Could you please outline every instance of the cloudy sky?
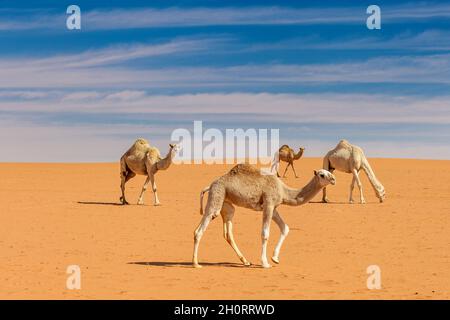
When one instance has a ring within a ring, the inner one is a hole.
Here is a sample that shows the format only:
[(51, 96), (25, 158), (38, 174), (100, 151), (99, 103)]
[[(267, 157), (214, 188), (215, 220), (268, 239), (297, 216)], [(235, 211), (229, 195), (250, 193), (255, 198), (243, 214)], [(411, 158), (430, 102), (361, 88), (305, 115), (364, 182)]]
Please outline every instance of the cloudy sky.
[[(194, 120), (202, 120), (204, 128), (280, 128), (280, 142), (306, 147), (306, 156), (321, 156), (343, 137), (363, 147), (371, 157), (450, 159), (450, 5), (442, 2), (381, 1), (382, 30), (368, 30), (366, 24), (368, 3), (357, 1), (163, 1), (41, 1), (20, 1), (2, 0), (0, 7), (0, 161), (116, 161), (136, 137), (144, 137), (165, 151), (173, 130), (179, 128), (192, 129)], [(82, 30), (67, 30), (66, 25), (66, 9), (70, 3), (81, 7)]]

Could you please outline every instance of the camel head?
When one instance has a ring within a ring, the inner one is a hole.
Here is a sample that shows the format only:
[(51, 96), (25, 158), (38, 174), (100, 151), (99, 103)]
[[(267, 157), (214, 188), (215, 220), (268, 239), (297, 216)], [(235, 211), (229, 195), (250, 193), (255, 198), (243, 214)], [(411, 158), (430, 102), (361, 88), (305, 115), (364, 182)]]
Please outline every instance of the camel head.
[(324, 169), (320, 169), (318, 170), (314, 170), (314, 174), (315, 176), (318, 180), (320, 185), (324, 187), (328, 185), (329, 184), (335, 185), (336, 184), (336, 180), (334, 175), (328, 171)]
[(181, 148), (179, 144), (169, 144), (171, 154), (174, 155), (175, 155), (179, 152)]
[(386, 195), (385, 190), (383, 185), (379, 184), (375, 189), (376, 196), (378, 197), (380, 203), (384, 202)]
[(298, 160), (303, 154), (305, 149), (304, 147), (300, 147), (298, 152), (297, 153), (293, 155), (295, 160)]

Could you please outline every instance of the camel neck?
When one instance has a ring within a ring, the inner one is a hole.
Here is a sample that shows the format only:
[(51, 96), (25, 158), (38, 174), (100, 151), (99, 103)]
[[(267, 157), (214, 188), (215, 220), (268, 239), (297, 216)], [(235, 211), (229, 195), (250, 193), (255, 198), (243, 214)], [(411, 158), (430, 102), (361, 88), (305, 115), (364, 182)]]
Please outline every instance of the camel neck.
[(301, 205), (310, 201), (316, 194), (322, 190), (322, 186), (318, 183), (317, 178), (315, 175), (308, 184), (301, 189), (299, 191), (296, 197), (297, 205)]
[(295, 153), (294, 155), (294, 159), (298, 160), (302, 155), (303, 154), (303, 150), (299, 150), (296, 155)]
[(158, 162), (157, 167), (158, 170), (164, 170), (168, 168), (171, 165), (173, 156), (172, 155), (172, 149), (170, 149), (165, 158), (162, 159)]
[(298, 189), (289, 187), (285, 185), (285, 196), (282, 203), (293, 206), (301, 205), (310, 201), (322, 188), (317, 181), (317, 177), (313, 177), (309, 183), (302, 188)]

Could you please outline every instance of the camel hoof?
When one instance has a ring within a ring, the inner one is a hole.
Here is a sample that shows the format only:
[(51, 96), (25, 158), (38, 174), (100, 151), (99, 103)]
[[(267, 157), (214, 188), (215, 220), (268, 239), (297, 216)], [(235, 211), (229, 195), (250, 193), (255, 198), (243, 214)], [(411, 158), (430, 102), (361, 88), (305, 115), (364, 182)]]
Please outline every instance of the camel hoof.
[(122, 197), (121, 196), (120, 200), (123, 206), (124, 205), (129, 205), (129, 203)]
[(137, 204), (140, 205), (144, 205), (144, 201), (138, 201)]
[(279, 264), (279, 258), (277, 257), (272, 257), (271, 259), (274, 263)]
[(242, 263), (245, 265), (243, 266), (247, 267), (251, 266), (251, 263), (247, 261), (246, 261)]
[(154, 206), (161, 206), (161, 203), (157, 202), (159, 203), (155, 203)]
[(353, 200), (349, 200), (349, 203), (352, 204), (355, 202)]
[(360, 200), (362, 201), (359, 203), (364, 204), (367, 202), (365, 200)]
[(199, 269), (203, 267), (200, 265), (201, 264), (196, 263), (195, 264), (194, 262), (193, 267)]
[(262, 264), (262, 267), (266, 269), (273, 267), (268, 263), (265, 264)]
[(329, 203), (329, 199), (327, 197), (326, 199), (322, 199), (322, 203)]

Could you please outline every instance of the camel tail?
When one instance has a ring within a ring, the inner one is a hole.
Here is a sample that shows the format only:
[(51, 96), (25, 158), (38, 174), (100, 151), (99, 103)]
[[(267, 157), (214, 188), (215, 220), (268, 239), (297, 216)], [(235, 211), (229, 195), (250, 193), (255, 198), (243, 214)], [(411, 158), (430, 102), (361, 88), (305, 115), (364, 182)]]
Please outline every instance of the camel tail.
[(275, 152), (270, 164), (270, 174), (276, 175), (278, 174), (279, 164), (279, 151), (277, 151)]
[(203, 200), (204, 194), (210, 191), (210, 186), (209, 186), (205, 188), (201, 191), (200, 196), (200, 215), (203, 215)]

